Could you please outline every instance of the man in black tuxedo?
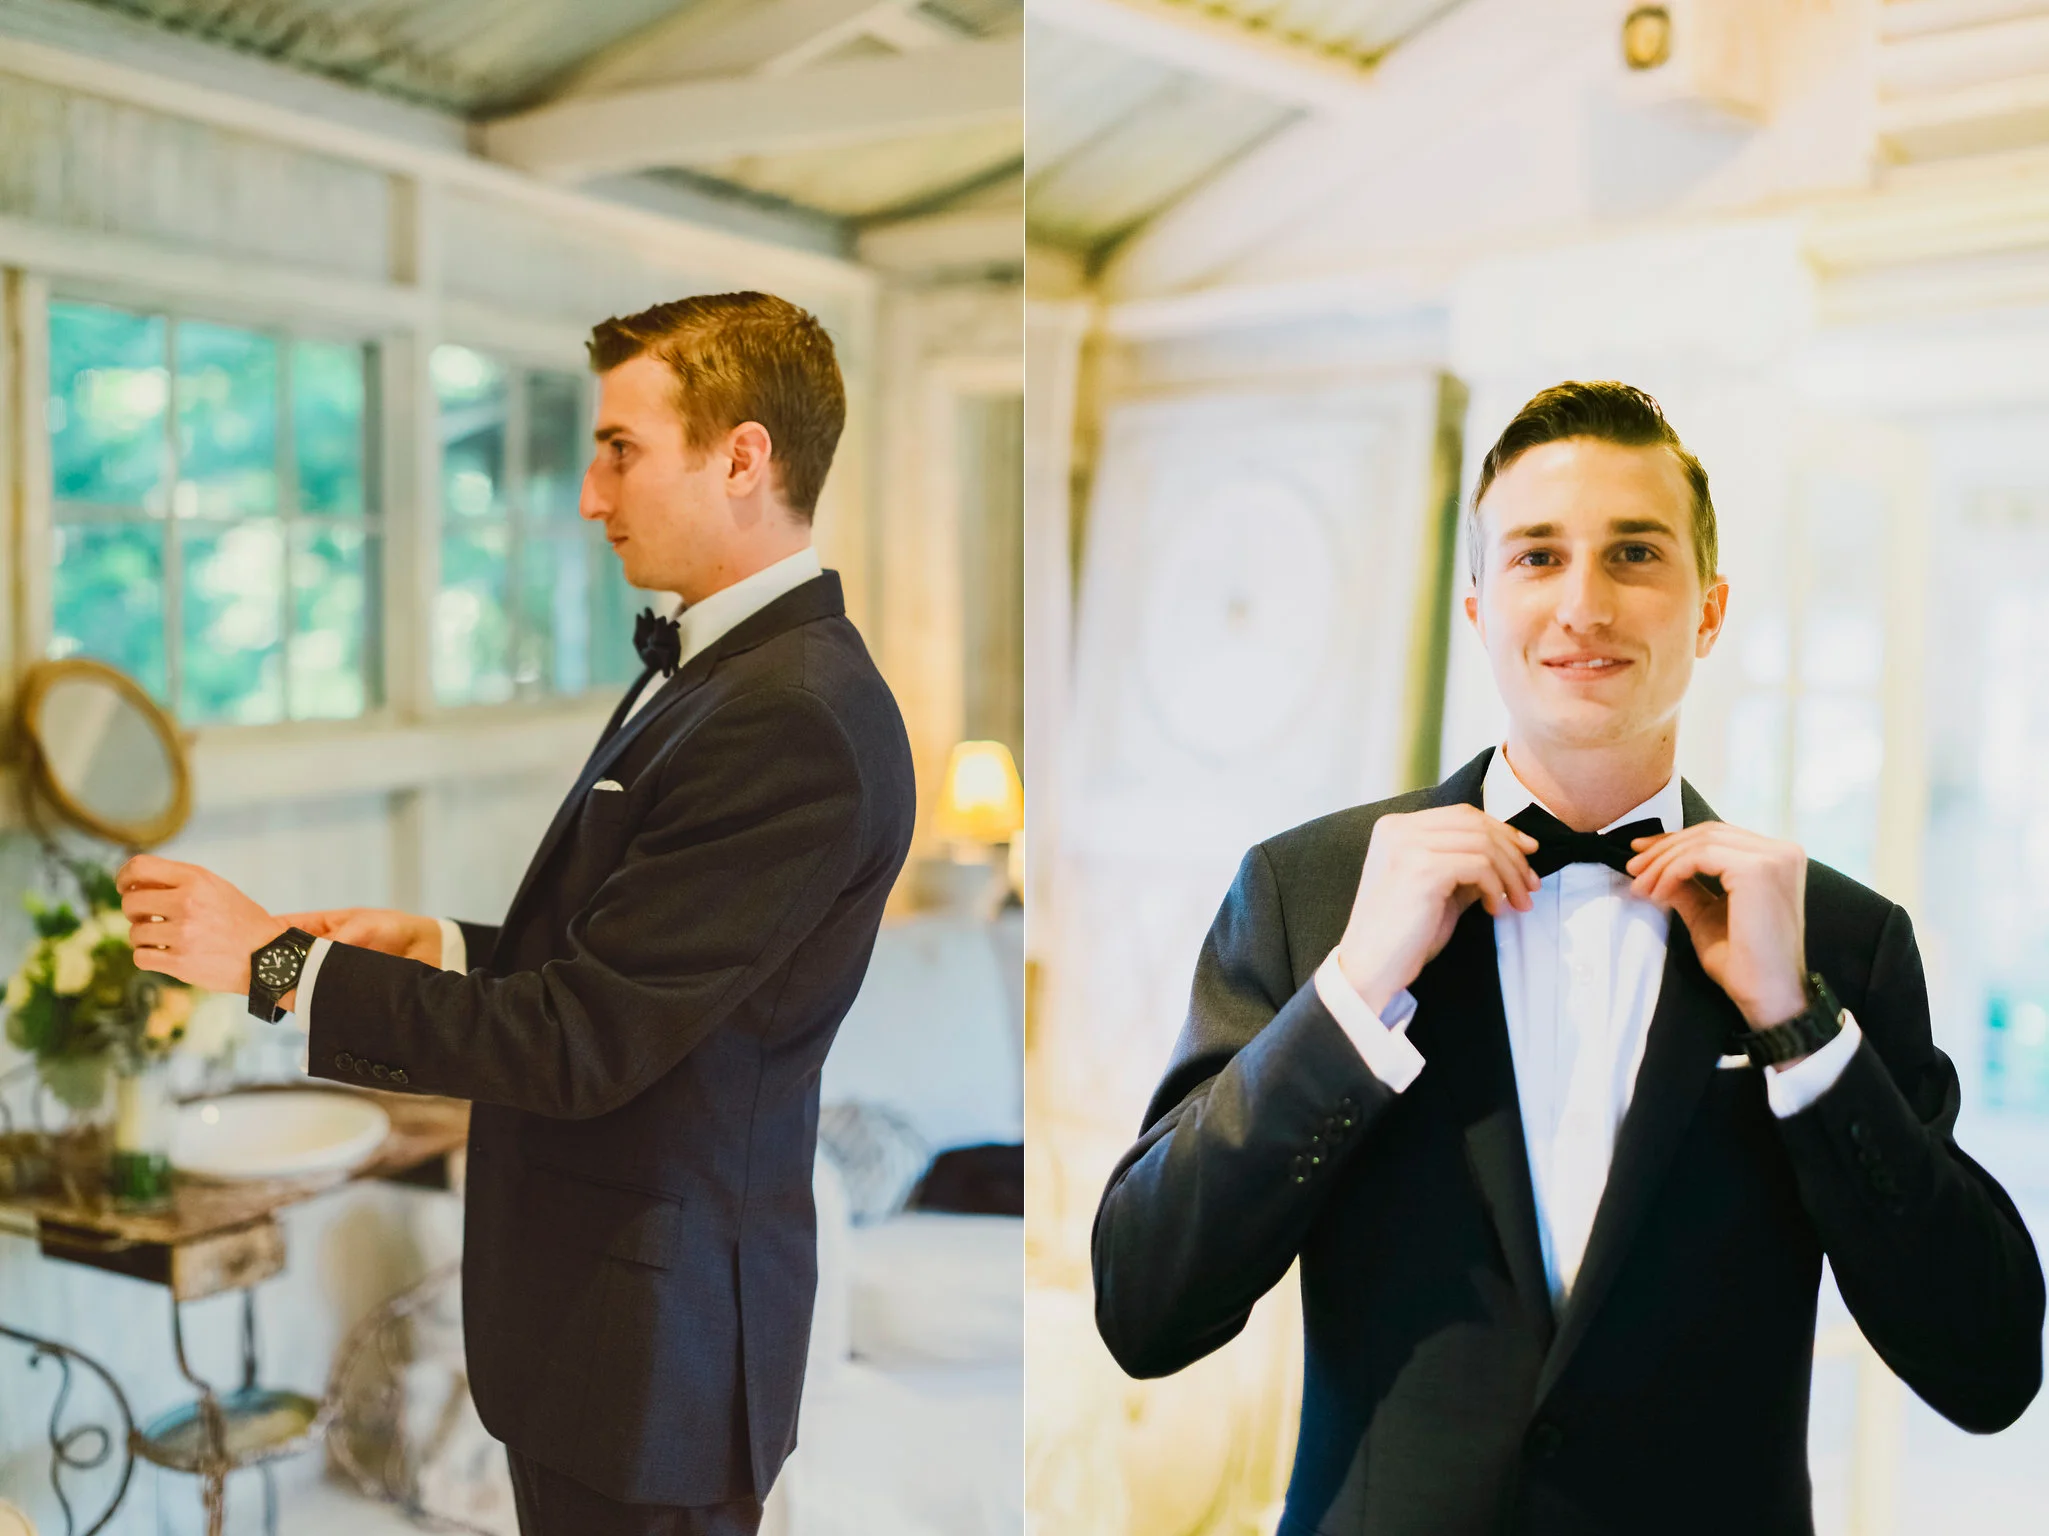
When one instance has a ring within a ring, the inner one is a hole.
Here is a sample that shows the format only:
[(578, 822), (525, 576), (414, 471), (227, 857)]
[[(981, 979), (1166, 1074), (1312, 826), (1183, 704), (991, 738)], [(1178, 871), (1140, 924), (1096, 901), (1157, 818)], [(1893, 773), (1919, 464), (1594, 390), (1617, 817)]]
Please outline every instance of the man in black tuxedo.
[(1959, 1078), (1932, 1040), (1921, 965), (1904, 910), (1790, 845), (1724, 824), (1674, 770), (1678, 713), (1694, 662), (1712, 649), (1726, 613), (1706, 477), (1647, 395), (1618, 384), (1564, 384), (1531, 400), (1486, 458), (1468, 525), (1475, 591), (1466, 601), (1508, 708), (1509, 737), (1435, 786), (1316, 820), (1250, 851), (1200, 953), (1188, 1022), (1138, 1139), (1110, 1177), (1094, 1230), (1098, 1328), (1119, 1363), (1140, 1377), (1174, 1372), (1234, 1337), (1254, 1303), (1299, 1259), (1307, 1355), (1300, 1433), (1281, 1536), (1401, 1536), (1405, 1533), (1811, 1533), (1806, 1431), (1818, 1283), (1825, 1256), (1856, 1321), (1883, 1359), (1938, 1411), (1971, 1431), (1996, 1431), (2018, 1418), (2040, 1385), (2044, 1287), (2036, 1252), (2009, 1198), (1953, 1141)]
[(613, 715), (497, 927), (365, 909), (275, 916), (205, 869), (142, 855), (119, 875), (141, 965), (305, 1017), (313, 1072), (347, 1082), (472, 1099), (463, 1298), (471, 1388), (486, 1426), (508, 1444), (522, 1531), (550, 1536), (725, 1536), (757, 1530), (764, 1498), (793, 1444), (816, 1278), (812, 1175), (821, 1062), (865, 974), (883, 907), (909, 848), (914, 810), (910, 750), (897, 708), (811, 548), (811, 517), (845, 414), (832, 345), (815, 318), (777, 298), (741, 294), (685, 300), (597, 327), (590, 347), (602, 394), (581, 512), (603, 524), (632, 584), (681, 596), (680, 620), (643, 615), (637, 639), (648, 668)]

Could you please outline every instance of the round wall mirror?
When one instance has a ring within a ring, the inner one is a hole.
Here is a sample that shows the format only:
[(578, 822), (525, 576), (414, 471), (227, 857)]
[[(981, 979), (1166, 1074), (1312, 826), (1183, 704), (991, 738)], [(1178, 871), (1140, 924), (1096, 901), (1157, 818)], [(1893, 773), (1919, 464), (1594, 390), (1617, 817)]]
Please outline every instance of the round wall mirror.
[(17, 706), (17, 732), (25, 752), (30, 793), (72, 826), (127, 847), (148, 848), (166, 841), (181, 829), (190, 813), (190, 771), (175, 723), (130, 676), (103, 663), (80, 657), (35, 664), (23, 679)]

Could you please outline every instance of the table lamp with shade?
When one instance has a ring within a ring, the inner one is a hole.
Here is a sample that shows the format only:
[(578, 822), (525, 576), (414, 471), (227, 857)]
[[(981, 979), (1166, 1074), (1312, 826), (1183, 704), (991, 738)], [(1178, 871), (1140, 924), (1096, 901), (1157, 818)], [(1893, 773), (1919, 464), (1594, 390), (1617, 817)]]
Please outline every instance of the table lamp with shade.
[(969, 740), (957, 743), (952, 749), (934, 815), (934, 828), (948, 846), (948, 858), (925, 860), (920, 869), (920, 897), (925, 905), (990, 917), (999, 909), (1010, 881), (1005, 846), (1018, 836), (1024, 821), (1023, 788), (1012, 754), (1002, 742)]

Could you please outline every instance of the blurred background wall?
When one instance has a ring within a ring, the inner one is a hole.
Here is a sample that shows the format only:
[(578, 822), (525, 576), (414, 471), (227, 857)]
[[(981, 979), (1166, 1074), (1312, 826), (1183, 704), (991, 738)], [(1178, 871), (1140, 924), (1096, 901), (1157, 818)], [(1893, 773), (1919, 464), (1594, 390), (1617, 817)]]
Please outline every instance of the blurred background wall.
[[(1028, 511), (1033, 770), (1029, 1494), (1037, 1529), (1075, 1534), (1271, 1531), (1292, 1452), (1300, 1341), (1292, 1281), (1268, 1296), (1243, 1337), (1193, 1369), (1156, 1384), (1122, 1379), (1093, 1336), (1088, 1231), (1104, 1176), (1130, 1139), (1180, 1025), (1197, 946), (1247, 844), (1318, 813), (1432, 780), (1498, 739), (1503, 720), (1481, 652), (1455, 606), (1466, 587), (1456, 514), (1486, 446), (1531, 392), (1566, 377), (1619, 377), (1652, 391), (1712, 474), (1733, 605), (1720, 649), (1697, 673), (1681, 739), (1681, 769), (1723, 816), (1802, 844), (1910, 909), (1927, 963), (1938, 1038), (1965, 1084), (1959, 1142), (2006, 1183), (2039, 1236), (2049, 1233), (2049, 904), (2042, 895), (2049, 565), (2049, 7), (2029, 0), (1709, 0), (1638, 7), (1616, 0), (1228, 0), (1199, 8), (1144, 0), (1033, 0), (1028, 36)], [(1952, 1429), (1884, 1372), (1825, 1287), (1810, 1450), (1823, 1532), (2032, 1531), (2049, 1488), (2049, 1406), (1989, 1440)]]
[[(44, 655), (96, 655), (136, 674), (191, 734), (197, 815), (164, 853), (214, 867), (276, 911), (359, 903), (494, 920), (623, 687), (637, 673), (630, 619), (648, 596), (626, 588), (598, 531), (575, 516), (594, 397), (582, 343), (596, 320), (694, 292), (765, 288), (814, 309), (832, 332), (848, 384), (850, 418), (817, 520), (819, 543), (904, 709), (918, 757), (921, 858), (945, 856), (930, 813), (953, 743), (972, 734), (1022, 751), (1019, 470), (1022, 434), (1020, 6), (1013, 0), (414, 0), (372, 7), (321, 0), (259, 5), (0, 0), (0, 594), (0, 668), (8, 683)], [(355, 1186), (287, 1214), (291, 1267), (259, 1292), (267, 1379), (317, 1393), (339, 1336), (422, 1268), (415, 1191)], [(0, 1235), (0, 1321), (78, 1344), (114, 1366), (143, 1416), (181, 1398), (162, 1291), (40, 1258), (31, 1235)], [(0, 1487), (56, 1518), (43, 1480), (51, 1380), (11, 1347), (0, 1363)], [(49, 878), (11, 807), (0, 831), (0, 962), (11, 971), (29, 934), (19, 894)], [(191, 1480), (143, 1473), (113, 1531), (193, 1530), (199, 1507)], [(229, 1374), (235, 1307), (223, 1300), (193, 1306), (188, 1335), (201, 1371)], [(235, 1064), (244, 1075), (295, 1076), (301, 1035), (253, 1035)], [(287, 1530), (316, 1530), (306, 1506), (287, 1505)], [(288, 1466), (286, 1480), (317, 1478), (318, 1457)]]

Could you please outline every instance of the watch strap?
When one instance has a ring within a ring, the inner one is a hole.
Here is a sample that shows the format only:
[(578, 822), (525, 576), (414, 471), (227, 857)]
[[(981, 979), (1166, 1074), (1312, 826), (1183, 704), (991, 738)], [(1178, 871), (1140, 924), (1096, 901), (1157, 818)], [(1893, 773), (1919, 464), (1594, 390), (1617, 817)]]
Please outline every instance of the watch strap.
[(1809, 972), (1804, 983), (1808, 1004), (1801, 1013), (1777, 1025), (1746, 1031), (1741, 1042), (1742, 1050), (1755, 1066), (1778, 1065), (1809, 1055), (1841, 1033), (1843, 1009), (1819, 973)]

